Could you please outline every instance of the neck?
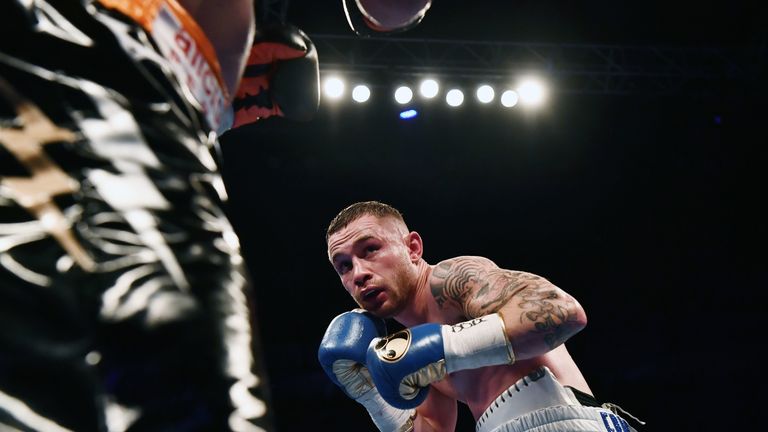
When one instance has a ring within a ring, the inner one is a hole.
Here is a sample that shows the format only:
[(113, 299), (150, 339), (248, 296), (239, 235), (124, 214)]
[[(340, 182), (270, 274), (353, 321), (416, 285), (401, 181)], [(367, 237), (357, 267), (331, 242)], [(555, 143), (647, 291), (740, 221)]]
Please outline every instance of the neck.
[(417, 266), (417, 276), (415, 280), (415, 288), (411, 299), (405, 309), (393, 318), (403, 325), (408, 327), (423, 323), (428, 321), (432, 311), (437, 305), (433, 298), (429, 284), (429, 278), (433, 269), (425, 260), (420, 260)]

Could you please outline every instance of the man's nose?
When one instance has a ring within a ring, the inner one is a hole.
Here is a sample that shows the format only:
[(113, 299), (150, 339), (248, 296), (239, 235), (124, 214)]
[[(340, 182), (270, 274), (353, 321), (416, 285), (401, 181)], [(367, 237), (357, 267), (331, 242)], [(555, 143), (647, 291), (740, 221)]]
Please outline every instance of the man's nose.
[(354, 272), (354, 284), (358, 287), (363, 287), (368, 280), (371, 279), (372, 275), (368, 268), (359, 260), (355, 260), (353, 264)]

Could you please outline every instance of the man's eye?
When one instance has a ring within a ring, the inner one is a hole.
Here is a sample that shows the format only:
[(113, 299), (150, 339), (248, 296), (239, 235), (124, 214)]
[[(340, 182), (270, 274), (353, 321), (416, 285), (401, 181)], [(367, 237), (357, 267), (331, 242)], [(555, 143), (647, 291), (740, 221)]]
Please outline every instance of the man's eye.
[(370, 246), (366, 247), (366, 252), (370, 253), (375, 251), (378, 250), (378, 247), (374, 246)]
[(342, 275), (348, 271), (349, 271), (350, 266), (349, 263), (341, 263), (337, 268), (337, 272), (341, 275)]

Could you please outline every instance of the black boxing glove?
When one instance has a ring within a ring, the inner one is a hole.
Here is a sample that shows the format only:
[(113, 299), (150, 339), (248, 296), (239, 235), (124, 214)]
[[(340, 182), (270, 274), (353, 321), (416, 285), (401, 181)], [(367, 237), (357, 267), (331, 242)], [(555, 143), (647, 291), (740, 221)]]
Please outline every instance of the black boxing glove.
[(247, 62), (244, 74), (233, 102), (233, 129), (272, 116), (280, 116), (294, 120), (307, 121), (312, 119), (319, 106), (319, 68), (316, 48), (310, 39), (304, 32), (292, 25), (279, 23), (265, 26), (257, 32)]

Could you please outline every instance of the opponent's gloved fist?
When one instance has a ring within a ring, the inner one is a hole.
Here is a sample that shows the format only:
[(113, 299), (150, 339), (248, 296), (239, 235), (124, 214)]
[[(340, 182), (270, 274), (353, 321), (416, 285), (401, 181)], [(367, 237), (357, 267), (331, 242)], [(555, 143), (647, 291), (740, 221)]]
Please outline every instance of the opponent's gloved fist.
[(431, 0), (342, 0), (344, 11), (350, 28), (359, 36), (366, 37), (404, 32), (413, 28), (421, 22), (431, 5)]
[(393, 408), (382, 399), (375, 387), (365, 364), (366, 353), (370, 343), (374, 338), (386, 334), (385, 322), (360, 308), (341, 314), (334, 318), (329, 325), (319, 347), (318, 358), (322, 367), (331, 380), (340, 387), (348, 396), (364, 406), (378, 428), (382, 431), (390, 432), (408, 430), (412, 425), (413, 412)]
[(319, 104), (319, 70), (317, 52), (313, 43), (303, 31), (289, 24), (270, 24), (257, 31), (247, 62), (243, 78), (237, 91), (233, 103), (234, 118), (232, 128), (275, 115), (302, 121), (310, 120), (317, 111)]
[(366, 357), (366, 362), (371, 376), (382, 397), (392, 406), (402, 409), (413, 408), (421, 404), (428, 394), (429, 384), (442, 380), (448, 374), (456, 371), (495, 365), (514, 363), (514, 354), (507, 338), (502, 317), (498, 314), (491, 314), (453, 325), (424, 324), (403, 330), (383, 338), (378, 337), (371, 341)]

